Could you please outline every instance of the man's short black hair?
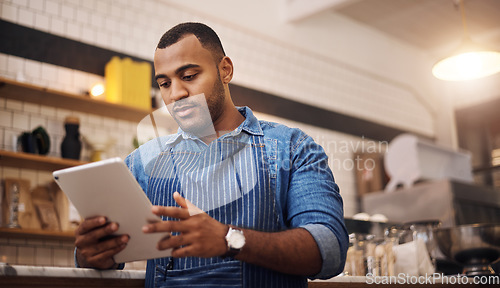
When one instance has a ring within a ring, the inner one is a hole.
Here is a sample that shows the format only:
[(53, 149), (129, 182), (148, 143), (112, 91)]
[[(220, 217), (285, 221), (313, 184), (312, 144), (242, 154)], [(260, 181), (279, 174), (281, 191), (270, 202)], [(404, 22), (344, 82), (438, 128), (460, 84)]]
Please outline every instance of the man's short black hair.
[(201, 23), (188, 22), (186, 23), (182, 23), (175, 26), (163, 34), (157, 46), (157, 49), (163, 49), (178, 42), (183, 38), (190, 35), (195, 35), (201, 44), (203, 48), (204, 48), (210, 51), (216, 63), (219, 63), (225, 55), (224, 48), (223, 50), (222, 44), (218, 36), (215, 31), (208, 26)]

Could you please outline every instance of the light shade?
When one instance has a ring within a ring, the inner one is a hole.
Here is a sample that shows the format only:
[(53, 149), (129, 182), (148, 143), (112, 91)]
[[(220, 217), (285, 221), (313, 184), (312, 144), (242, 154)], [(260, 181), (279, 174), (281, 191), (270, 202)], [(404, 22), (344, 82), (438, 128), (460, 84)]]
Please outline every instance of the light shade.
[(450, 81), (459, 81), (476, 79), (492, 75), (496, 73), (500, 72), (500, 52), (483, 48), (476, 44), (468, 38), (465, 38), (457, 50), (450, 56), (437, 62), (434, 66), (432, 70), (433, 75), (439, 79)]

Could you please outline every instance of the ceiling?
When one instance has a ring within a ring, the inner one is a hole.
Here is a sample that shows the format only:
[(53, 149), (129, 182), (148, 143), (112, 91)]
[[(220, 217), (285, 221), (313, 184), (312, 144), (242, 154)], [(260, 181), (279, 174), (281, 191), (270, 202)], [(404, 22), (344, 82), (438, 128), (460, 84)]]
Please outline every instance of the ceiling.
[[(461, 14), (459, 6), (459, 0), (312, 0), (308, 1), (309, 8), (317, 2), (316, 8), (313, 13), (306, 14), (305, 5), (295, 10), (301, 11), (301, 15), (297, 16), (290, 14), (291, 22), (314, 16), (318, 13), (337, 13), (369, 26), (393, 37), (436, 55), (445, 54), (458, 46), (464, 34)], [(467, 26), (470, 37), (479, 44), (495, 49), (500, 50), (500, 0), (464, 0), (463, 2)], [(290, 4), (298, 4), (304, 0), (288, 0)]]

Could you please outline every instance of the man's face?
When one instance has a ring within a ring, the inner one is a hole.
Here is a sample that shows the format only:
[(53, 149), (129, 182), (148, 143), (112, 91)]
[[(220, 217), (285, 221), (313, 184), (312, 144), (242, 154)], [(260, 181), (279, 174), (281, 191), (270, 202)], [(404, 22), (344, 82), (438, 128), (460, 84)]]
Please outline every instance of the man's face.
[(197, 38), (193, 35), (189, 35), (172, 45), (163, 49), (156, 49), (154, 57), (155, 77), (160, 88), (162, 97), (170, 113), (182, 129), (197, 135), (205, 133), (209, 129), (213, 130), (213, 126), (222, 113), (224, 105), (225, 99), (224, 87), (221, 81), (217, 65), (214, 60), (211, 53), (207, 49), (203, 48)]

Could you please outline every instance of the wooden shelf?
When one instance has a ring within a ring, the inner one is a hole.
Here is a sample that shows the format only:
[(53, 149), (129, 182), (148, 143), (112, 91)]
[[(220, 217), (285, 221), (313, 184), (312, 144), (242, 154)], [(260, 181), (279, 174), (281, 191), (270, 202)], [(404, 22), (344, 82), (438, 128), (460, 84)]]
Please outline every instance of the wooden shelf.
[(87, 163), (82, 161), (40, 155), (20, 152), (14, 152), (10, 151), (0, 150), (0, 165), (5, 166), (19, 168), (41, 170), (52, 171), (69, 167), (76, 166)]
[(6, 98), (60, 108), (82, 112), (129, 121), (136, 121), (138, 122), (148, 115), (151, 111), (113, 103), (92, 99), (84, 95), (77, 95), (54, 90), (39, 86), (23, 83), (0, 77), (0, 95)]
[(0, 228), (0, 238), (8, 237), (10, 238), (39, 239), (54, 240), (73, 241), (75, 240), (74, 231), (54, 231), (44, 230), (30, 229), (8, 228)]
[[(138, 122), (148, 115), (151, 111), (113, 103), (92, 99), (84, 95), (77, 95), (51, 89), (45, 87), (18, 82), (7, 78), (0, 77), (0, 97), (59, 108), (86, 113), (128, 121)], [(76, 166), (87, 163), (80, 161), (55, 157), (50, 157), (41, 155), (0, 150), (0, 166), (50, 171)], [(66, 232), (28, 229), (18, 229), (0, 228), (0, 237), (43, 239), (50, 239), (74, 241), (74, 232), (70, 231)]]
[[(6, 166), (27, 169), (31, 169), (51, 171), (76, 166), (87, 163), (85, 162), (69, 159), (45, 156), (20, 152), (16, 152), (0, 150), (0, 165), (4, 168)], [(5, 228), (0, 228), (0, 238), (6, 237), (13, 238), (46, 239), (72, 241), (74, 241), (74, 231), (53, 231), (45, 230), (27, 229)]]

